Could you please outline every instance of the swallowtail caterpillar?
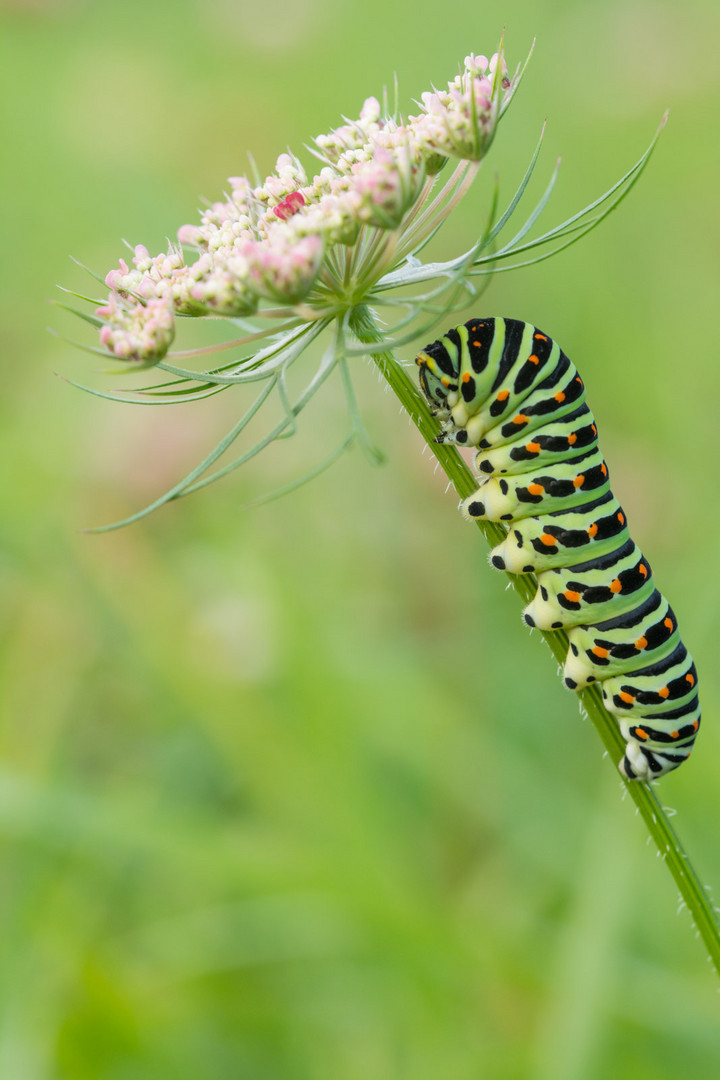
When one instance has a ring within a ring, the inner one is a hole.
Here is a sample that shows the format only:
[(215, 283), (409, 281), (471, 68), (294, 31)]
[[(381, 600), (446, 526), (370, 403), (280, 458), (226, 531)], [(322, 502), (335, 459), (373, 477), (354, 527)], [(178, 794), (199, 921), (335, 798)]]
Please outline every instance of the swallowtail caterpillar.
[(618, 768), (629, 779), (652, 780), (677, 767), (690, 755), (700, 723), (696, 668), (680, 637), (674, 612), (656, 586), (647, 560), (629, 535), (626, 517), (610, 488), (608, 470), (598, 446), (596, 422), (585, 400), (585, 389), (577, 370), (556, 342), (529, 323), (500, 317), (473, 319), (451, 330), (416, 356), (421, 388), (444, 428), (438, 440), (477, 448), (474, 462), (482, 480), (477, 491), (460, 506), (466, 518), (508, 523), (507, 538), (491, 551), (490, 561), (496, 568), (517, 574), (535, 572), (538, 592), (522, 614), (527, 625), (545, 630), (567, 630), (570, 645), (563, 672), (565, 684), (574, 691), (599, 682), (606, 708), (617, 718), (627, 748)]

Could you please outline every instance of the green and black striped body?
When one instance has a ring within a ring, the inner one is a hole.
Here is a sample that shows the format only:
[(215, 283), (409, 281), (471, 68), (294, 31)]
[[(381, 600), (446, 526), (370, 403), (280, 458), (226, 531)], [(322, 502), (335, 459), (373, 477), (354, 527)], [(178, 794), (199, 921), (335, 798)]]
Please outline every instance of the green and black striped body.
[(493, 566), (515, 574), (535, 572), (539, 590), (522, 615), (529, 626), (568, 632), (569, 650), (563, 673), (566, 686), (577, 691), (596, 681), (600, 684), (607, 709), (618, 718), (627, 747), (619, 768), (628, 779), (651, 780), (675, 768), (690, 755), (700, 722), (696, 668), (679, 637), (675, 616), (654, 582), (649, 564), (629, 534), (625, 514), (610, 489), (608, 470), (598, 447), (597, 426), (585, 399), (584, 385), (573, 364), (554, 341), (531, 324), (504, 318), (478, 318), (452, 329), (417, 355), (421, 388), (444, 427), (438, 440), (476, 447), (475, 463), (482, 481), (477, 491), (461, 505), (464, 516), (508, 523), (507, 538), (490, 553)]

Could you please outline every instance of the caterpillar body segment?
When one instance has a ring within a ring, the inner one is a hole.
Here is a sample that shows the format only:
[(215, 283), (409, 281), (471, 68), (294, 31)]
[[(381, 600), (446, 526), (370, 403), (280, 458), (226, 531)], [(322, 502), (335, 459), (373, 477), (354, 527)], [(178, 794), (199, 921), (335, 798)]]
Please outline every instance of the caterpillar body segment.
[(683, 644), (679, 643), (672, 653), (657, 663), (635, 672), (622, 675), (603, 681), (601, 689), (607, 703), (612, 702), (614, 709), (621, 716), (632, 710), (641, 710), (645, 715), (666, 711), (671, 707), (675, 710), (690, 705), (694, 700), (697, 675), (693, 661)]
[(574, 406), (568, 414), (550, 423), (543, 423), (541, 433), (524, 431), (512, 440), (498, 442), (477, 452), (474, 464), (480, 473), (502, 475), (525, 472), (532, 466), (541, 467), (581, 456), (596, 442), (597, 430), (588, 406), (584, 403), (578, 408)]
[(655, 590), (647, 562), (633, 541), (629, 541), (619, 552), (615, 551), (584, 564), (544, 572), (538, 575), (538, 593), (522, 614), (528, 626), (546, 630), (565, 629), (572, 626), (589, 624), (633, 610)]
[(569, 649), (564, 671), (565, 684), (571, 689), (581, 689), (593, 682), (608, 679), (618, 674), (626, 674), (652, 666), (674, 651), (680, 641), (676, 618), (666, 599), (656, 589), (644, 604), (615, 618), (593, 626), (578, 626), (568, 631)]
[(542, 469), (532, 463), (530, 471), (506, 477), (488, 477), (475, 494), (463, 503), (461, 509), (465, 516), (471, 518), (481, 517), (493, 521), (511, 521), (572, 508), (610, 491), (608, 469), (596, 444), (578, 457), (556, 462), (553, 466)]
[(460, 507), (466, 518), (506, 522), (508, 535), (489, 555), (494, 567), (513, 573), (537, 573), (538, 590), (523, 614), (526, 624), (546, 630), (567, 630), (569, 647), (563, 673), (566, 686), (575, 691), (599, 682), (606, 708), (617, 718), (627, 748), (619, 769), (629, 779), (651, 780), (679, 766), (691, 753), (700, 721), (696, 668), (679, 635), (675, 615), (655, 585), (649, 564), (629, 534), (625, 514), (610, 489), (609, 474), (597, 443), (597, 425), (585, 399), (585, 387), (573, 364), (554, 341), (531, 324), (504, 318), (477, 318), (450, 330), (416, 357), (421, 388), (443, 426), (439, 440), (477, 448), (475, 460), (480, 486)]
[(614, 551), (630, 538), (625, 514), (610, 490), (603, 495), (589, 503), (561, 511), (556, 511), (541, 518), (531, 517), (514, 521), (505, 540), (491, 551), (490, 560), (494, 567), (514, 573), (528, 573), (569, 566)]
[[(531, 386), (517, 393), (505, 385), (493, 391), (492, 401), (475, 414), (471, 413), (469, 403), (456, 392), (448, 395), (446, 405), (449, 421), (442, 436), (443, 441), (453, 441), (463, 445), (475, 445), (481, 450), (513, 441), (521, 434), (526, 436), (544, 426), (549, 418), (559, 419), (581, 407), (585, 400), (584, 385), (567, 358), (559, 353), (556, 368), (547, 375), (543, 369), (537, 387)], [(449, 382), (449, 386), (467, 384)]]

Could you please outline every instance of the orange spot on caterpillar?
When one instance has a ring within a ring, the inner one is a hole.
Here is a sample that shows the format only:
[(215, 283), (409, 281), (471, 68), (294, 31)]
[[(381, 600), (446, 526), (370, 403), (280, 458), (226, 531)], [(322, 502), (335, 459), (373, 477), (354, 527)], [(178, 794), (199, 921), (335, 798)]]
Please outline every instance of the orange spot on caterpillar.
[(670, 732), (670, 734), (671, 738), (675, 739), (679, 738), (680, 734), (679, 730), (675, 730)]
[(464, 372), (462, 376), (462, 380), (460, 380), (464, 383), (468, 383), (469, 382), (471, 378), (471, 374), (468, 372)]
[(541, 445), (536, 442), (531, 442), (526, 445), (525, 449), (529, 452), (534, 453), (539, 453), (541, 450)]
[(624, 516), (621, 512), (617, 514), (617, 519), (621, 525), (623, 525), (625, 521), (625, 517)]
[(669, 629), (673, 629), (673, 622), (671, 618), (667, 617), (664, 621), (664, 626)]
[(635, 643), (635, 648), (639, 651), (645, 649), (648, 643), (646, 637), (642, 637), (637, 639)]
[(535, 340), (547, 341), (548, 340), (546, 336), (540, 333), (536, 333), (534, 336)]
[(440, 381), (442, 382), (441, 383), (444, 387), (448, 387), (450, 385), (450, 381), (448, 377), (443, 377)]
[(604, 462), (600, 466), (603, 476), (607, 476), (608, 472), (607, 468)]
[(509, 396), (509, 390), (505, 389), (498, 392), (497, 397), (497, 401), (506, 401)]
[(610, 589), (612, 593), (616, 594), (622, 591), (622, 585), (619, 579), (615, 578), (610, 585)]
[(658, 692), (659, 697), (665, 699), (670, 696), (670, 689), (666, 686), (661, 689)]
[(594, 436), (595, 435), (596, 437), (597, 433), (597, 428), (595, 424), (592, 424), (591, 427)]
[(535, 365), (539, 364), (539, 358), (536, 354), (531, 354), (528, 358), (528, 362), (529, 362)]
[(544, 488), (542, 485), (535, 483), (528, 485), (528, 492), (532, 495), (540, 495), (544, 492)]
[(644, 740), (648, 738), (648, 734), (641, 728), (636, 728), (634, 733), (636, 738)]
[(621, 691), (618, 696), (624, 702), (628, 704), (632, 703), (635, 700), (633, 695), (623, 691)]
[(608, 656), (608, 649), (599, 646), (595, 646), (592, 651), (597, 657), (603, 659)]
[(579, 488), (584, 484), (585, 480), (585, 476), (582, 474), (573, 479), (573, 483), (574, 487)]
[(540, 536), (540, 540), (544, 545), (549, 546), (555, 546), (557, 541), (551, 534), (546, 533)]
[(560, 391), (554, 395), (554, 399), (559, 403), (563, 403), (566, 397), (564, 392)]
[(472, 345), (477, 348), (481, 348), (482, 346), (482, 342), (476, 340), (472, 342)]
[(699, 725), (699, 721), (695, 720), (692, 725), (693, 731), (697, 731)]
[(521, 413), (512, 419), (512, 423), (517, 425), (521, 425), (527, 423), (530, 418), (526, 415)]
[(689, 683), (691, 687), (695, 685), (695, 680), (692, 674), (687, 674), (685, 677), (687, 682)]
[(589, 536), (592, 538), (597, 534), (598, 529), (598, 525), (594, 522), (587, 530)]
[(574, 603), (578, 603), (581, 598), (581, 593), (571, 590), (566, 590), (564, 594), (568, 602)]
[(638, 568), (640, 573), (642, 574), (642, 576), (646, 578), (648, 573), (648, 570), (645, 564), (641, 563)]
[(582, 387), (582, 380), (579, 375), (577, 377), (576, 375), (575, 381), (579, 383)]
[(573, 433), (567, 437), (567, 441), (569, 445), (573, 445), (577, 440), (577, 435)]

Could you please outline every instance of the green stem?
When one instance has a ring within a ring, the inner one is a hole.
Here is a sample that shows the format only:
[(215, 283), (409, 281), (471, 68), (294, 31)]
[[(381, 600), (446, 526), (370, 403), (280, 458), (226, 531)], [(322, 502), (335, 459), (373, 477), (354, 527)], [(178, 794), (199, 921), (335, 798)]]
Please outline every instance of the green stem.
[[(703, 886), (652, 786), (638, 781), (623, 781), (677, 886), (716, 970), (720, 975), (720, 927), (708, 892)], [(425, 401), (406, 370), (396, 360), (391, 352), (372, 352), (372, 358), (391, 387), (462, 499), (469, 497), (477, 488), (477, 482), (454, 445), (434, 442), (439, 428)], [(617, 765), (624, 752), (625, 745), (616, 722), (604, 707), (600, 691), (597, 685), (580, 692), (579, 696), (612, 761)], [(358, 308), (353, 313), (349, 326), (362, 344), (375, 344), (382, 341), (382, 333), (368, 308)], [(526, 604), (534, 597), (537, 587), (534, 575), (508, 575), (512, 586)], [(557, 660), (564, 664), (568, 647), (565, 632), (544, 632), (543, 636)], [(476, 524), (492, 547), (504, 538), (506, 532), (500, 524), (478, 520)]]

